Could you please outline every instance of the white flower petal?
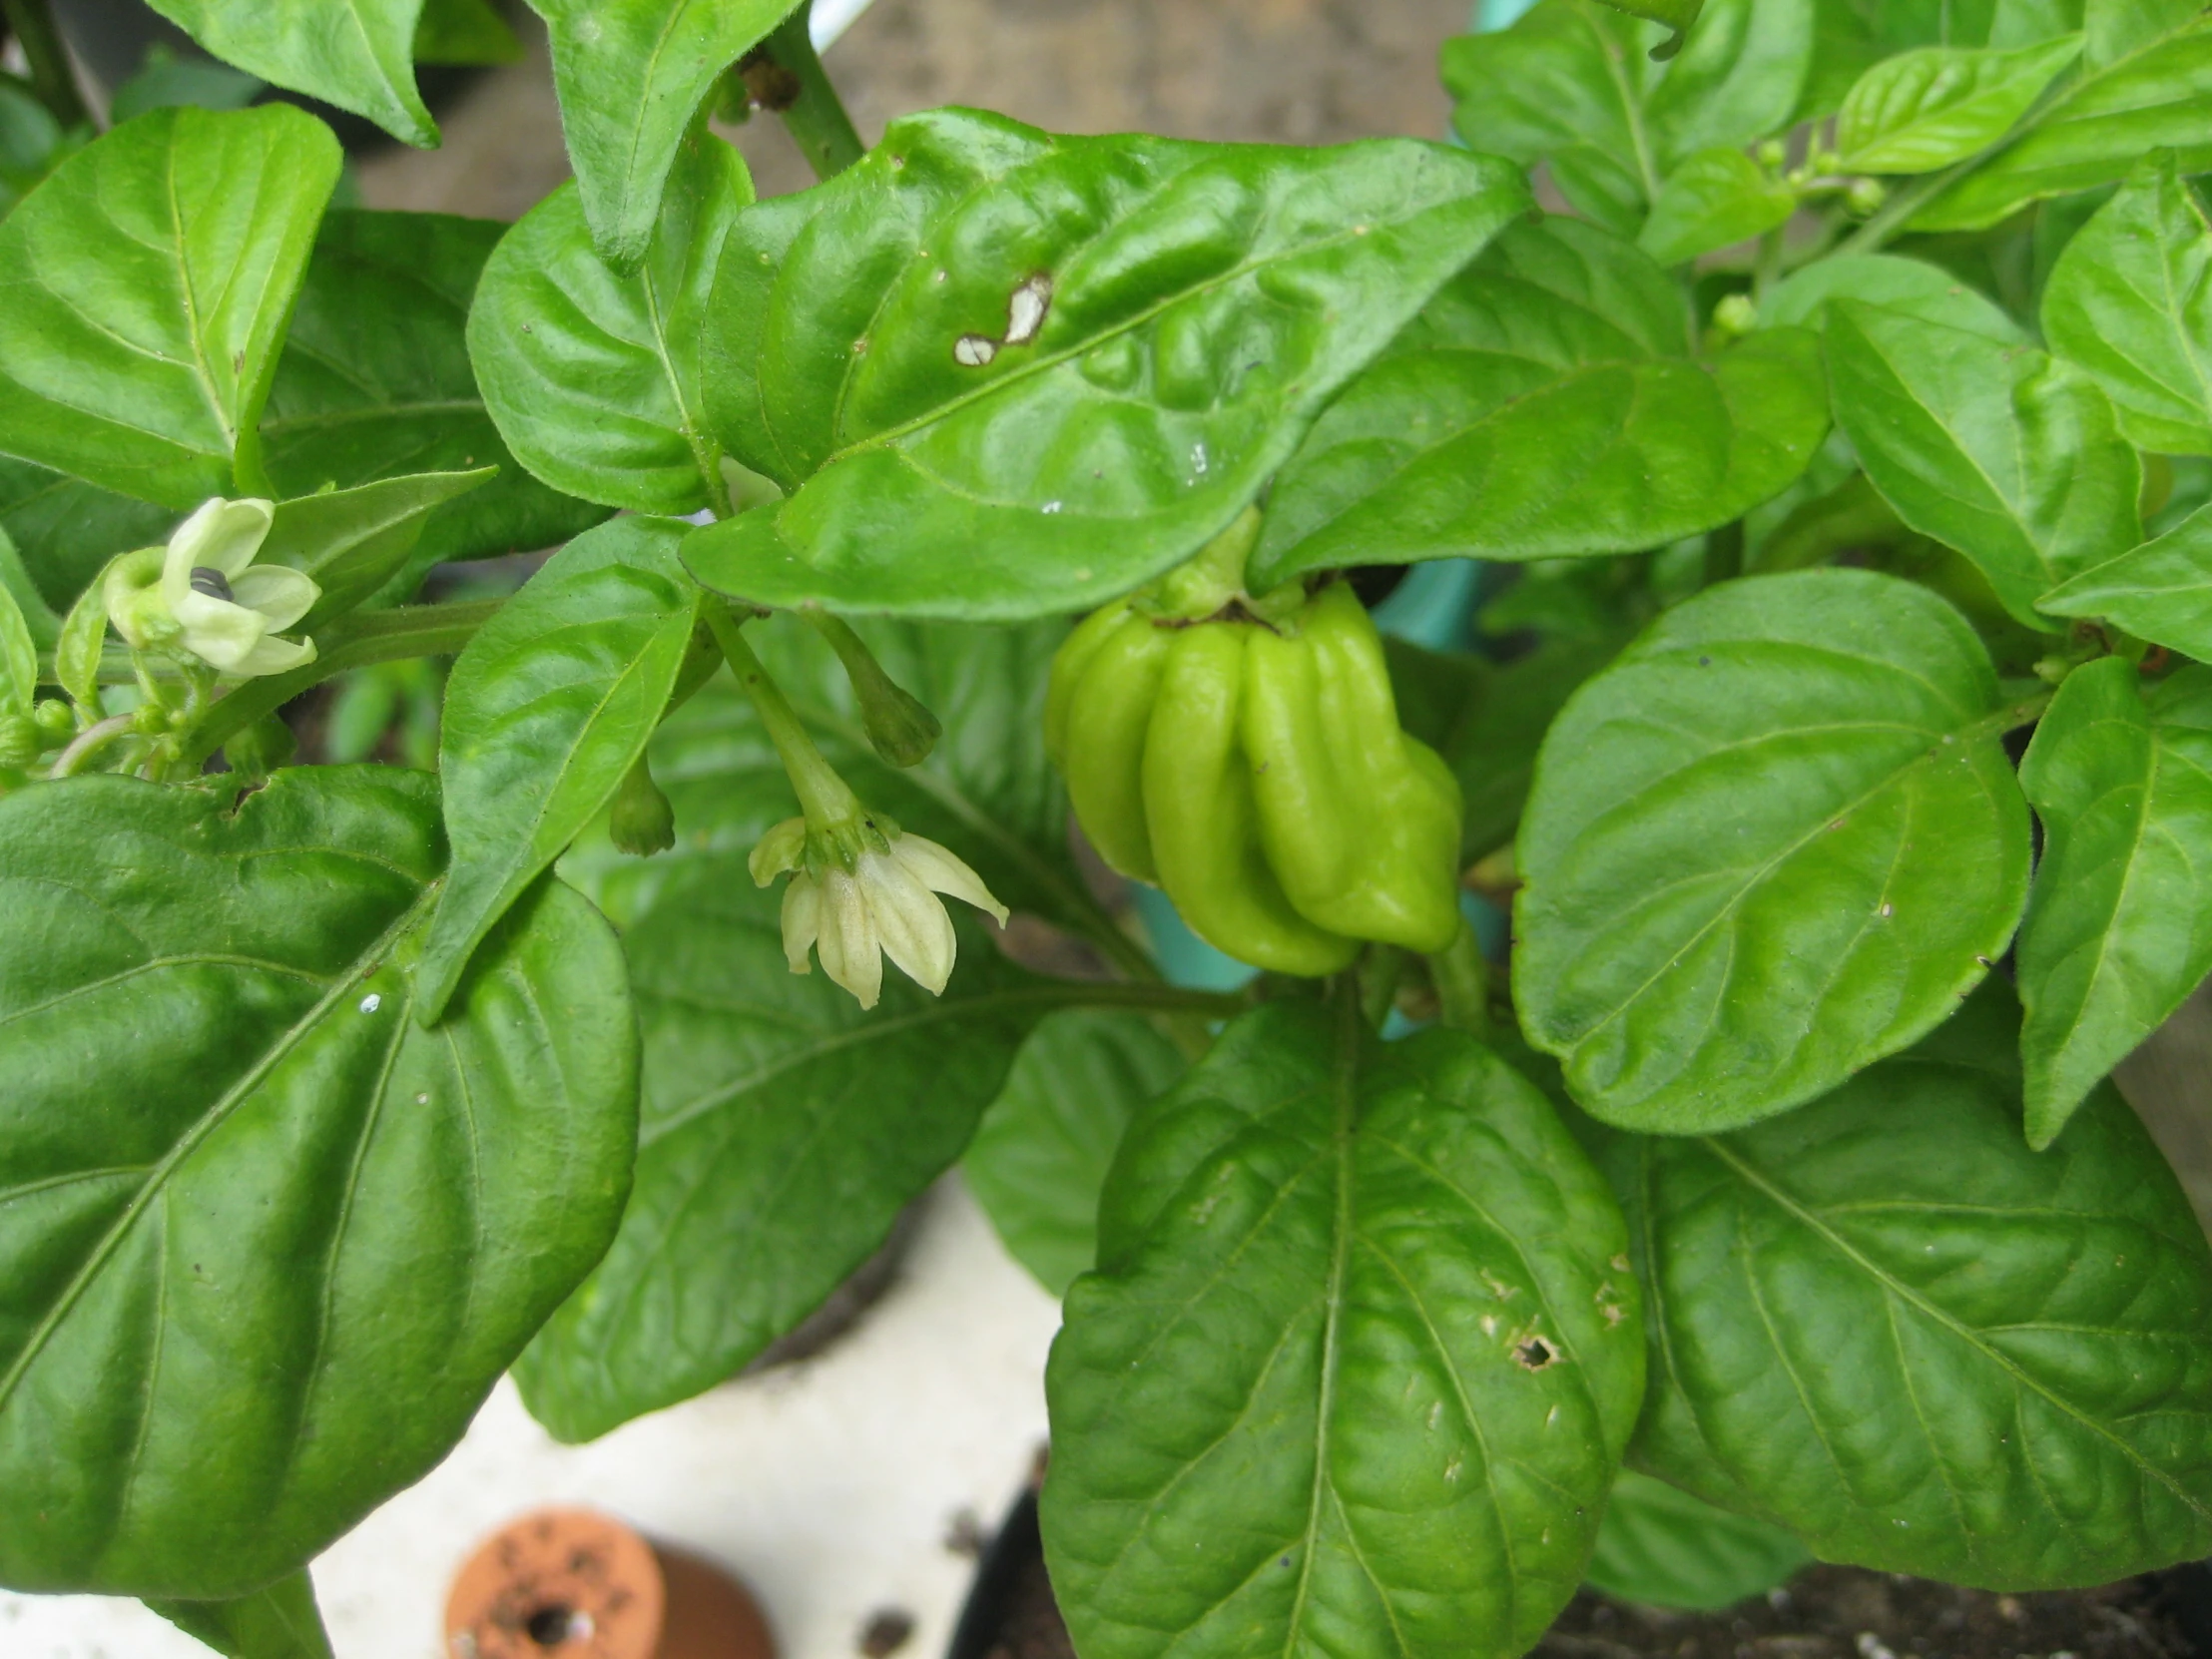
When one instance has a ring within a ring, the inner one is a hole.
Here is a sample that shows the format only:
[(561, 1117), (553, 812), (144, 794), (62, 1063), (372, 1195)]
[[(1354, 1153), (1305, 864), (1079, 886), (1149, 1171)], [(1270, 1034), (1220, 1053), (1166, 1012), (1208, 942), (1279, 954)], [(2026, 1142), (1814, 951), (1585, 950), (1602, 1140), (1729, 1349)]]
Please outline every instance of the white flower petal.
[(271, 633), (281, 633), (304, 617), (320, 597), (320, 587), (304, 573), (282, 565), (256, 566), (234, 576), (231, 583), (236, 603), (262, 614)]
[(876, 933), (865, 894), (858, 880), (842, 870), (833, 868), (825, 872), (817, 950), (825, 972), (857, 999), (862, 1009), (872, 1009), (880, 998), (881, 958)]
[(857, 878), (866, 896), (882, 951), (903, 971), (933, 994), (942, 994), (955, 960), (956, 936), (943, 903), (908, 869), (894, 858), (870, 851), (860, 856)]
[(164, 592), (174, 611), (179, 609), (194, 568), (209, 568), (220, 572), (229, 580), (249, 569), (269, 532), (275, 511), (271, 502), (253, 499), (231, 501), (215, 497), (201, 506), (172, 534), (164, 566)]
[(241, 679), (285, 673), (313, 662), (318, 654), (312, 640), (295, 641), (274, 637), (264, 637), (238, 662), (225, 671)]
[(790, 968), (796, 974), (811, 973), (810, 952), (819, 937), (822, 904), (820, 888), (811, 876), (801, 873), (793, 878), (786, 890), (782, 908), (782, 921), (784, 946)]
[(268, 633), (267, 621), (256, 611), (196, 594), (188, 594), (188, 604), (177, 608), (177, 620), (182, 626), (182, 645), (221, 671), (232, 672), (240, 668)]
[(889, 854), (929, 888), (963, 900), (992, 915), (1003, 929), (1010, 913), (994, 896), (974, 870), (945, 847), (924, 837), (904, 832), (892, 841)]

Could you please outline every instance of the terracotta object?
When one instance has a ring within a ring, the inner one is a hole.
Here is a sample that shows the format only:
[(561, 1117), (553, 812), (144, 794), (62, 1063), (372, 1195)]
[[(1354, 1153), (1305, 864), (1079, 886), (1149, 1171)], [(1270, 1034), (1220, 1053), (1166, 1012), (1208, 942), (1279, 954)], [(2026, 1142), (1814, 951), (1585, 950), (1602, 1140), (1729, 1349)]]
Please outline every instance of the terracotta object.
[(776, 1649), (765, 1620), (751, 1596), (727, 1574), (695, 1557), (650, 1542), (613, 1519), (585, 1509), (547, 1509), (528, 1514), (485, 1541), (457, 1575), (448, 1598), (445, 1623), (449, 1659), (774, 1659)]

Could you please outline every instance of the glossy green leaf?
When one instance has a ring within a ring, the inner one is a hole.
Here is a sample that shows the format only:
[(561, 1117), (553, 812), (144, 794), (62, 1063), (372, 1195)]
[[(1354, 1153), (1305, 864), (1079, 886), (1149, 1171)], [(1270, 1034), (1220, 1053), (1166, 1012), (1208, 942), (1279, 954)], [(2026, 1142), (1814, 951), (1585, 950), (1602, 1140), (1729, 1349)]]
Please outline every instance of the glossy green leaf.
[[(910, 831), (935, 839), (983, 873), (1002, 901), (1092, 936), (1119, 937), (1090, 895), (1069, 851), (1065, 792), (1044, 751), (1042, 712), (1050, 661), (1068, 632), (1065, 622), (1041, 622), (1011, 629), (862, 622), (857, 629), (887, 673), (941, 719), (944, 735), (921, 766), (900, 770), (883, 764), (867, 743), (845, 673), (824, 641), (795, 618), (777, 618), (751, 627), (746, 635), (830, 760), (863, 800)], [(650, 750), (654, 776), (675, 807), (677, 847), (649, 860), (620, 856), (596, 836), (562, 866), (622, 925), (693, 880), (718, 881), (776, 825), (799, 811), (788, 778), (750, 703), (728, 675), (719, 675), (668, 720)]]
[(1143, 137), (1053, 140), (1007, 123), (951, 113), (900, 123), (796, 237), (779, 271), (759, 359), (768, 427), (803, 484), (789, 499), (698, 532), (685, 547), (686, 564), (712, 589), (767, 603), (983, 621), (1065, 613), (1119, 594), (1194, 553), (1240, 513), (1294, 449), (1308, 421), (1529, 199), (1506, 164), (1411, 141), (1374, 141), (1324, 150), (1197, 146)]
[(1631, 1469), (1622, 1469), (1609, 1499), (1587, 1574), (1588, 1583), (1612, 1596), (1651, 1605), (1702, 1611), (1717, 1611), (1784, 1584), (1812, 1559), (1804, 1546), (1784, 1530), (1757, 1519), (1716, 1507), (1678, 1487)]
[(1653, 49), (1653, 57), (1663, 60), (1673, 57), (1680, 49), (1683, 37), (1697, 20), (1704, 0), (1606, 0), (1614, 9), (1662, 24), (1671, 31), (1670, 39)]
[(55, 649), (55, 678), (83, 712), (98, 716), (102, 711), (99, 687), (99, 673), (108, 627), (107, 609), (97, 583), (88, 587), (63, 619)]
[(976, 926), (960, 921), (960, 962), (941, 1000), (886, 969), (880, 1005), (866, 1013), (823, 972), (794, 976), (783, 955), (779, 891), (757, 891), (741, 857), (726, 859), (717, 878), (690, 886), (631, 927), (625, 936), (645, 1046), (645, 1100), (635, 1193), (608, 1256), (533, 1343), (515, 1372), (529, 1410), (560, 1440), (579, 1441), (722, 1382), (799, 1323), (883, 1244), (901, 1211), (960, 1155), (1035, 1019), (1071, 1000), (1070, 987), (1036, 979), (1007, 963)]
[(2010, 344), (2026, 342), (2026, 332), (1995, 302), (1962, 281), (1955, 274), (1924, 261), (1898, 256), (1837, 254), (1810, 263), (1776, 284), (1758, 304), (1762, 325), (1825, 327), (1830, 303), (1839, 299), (1858, 300)]
[(2069, 243), (2044, 291), (2040, 317), (2052, 351), (2086, 370), (2110, 396), (2126, 436), (2143, 448), (2166, 453), (2212, 454), (2212, 227), (2170, 153), (2150, 159)]
[(2140, 48), (2192, 22), (2206, 10), (2200, 0), (2095, 0), (2085, 8), (2087, 44), (2084, 56), (2089, 67), (2096, 68), (2119, 61)]
[(119, 125), (153, 109), (182, 106), (214, 110), (245, 109), (268, 90), (268, 82), (208, 56), (171, 50), (166, 41), (157, 41), (148, 48), (137, 72), (115, 89), (108, 110), (110, 125)]
[(2038, 608), (2056, 618), (2104, 618), (2135, 636), (2203, 661), (2212, 661), (2212, 509), (2200, 509), (2169, 532), (2079, 574), (2038, 601)]
[(2096, 30), (2091, 28), (2092, 63), (2010, 142), (1933, 199), (1909, 222), (1915, 231), (1980, 230), (2041, 199), (2125, 179), (2145, 154), (2162, 147), (2176, 148), (2187, 173), (2212, 165), (2212, 20), (2191, 4), (2150, 37), (2130, 37), (2126, 54), (2098, 63), (2094, 57)]
[(46, 603), (25, 566), (19, 553), (4, 527), (0, 527), (0, 589), (14, 606), (37, 650), (52, 649), (58, 636), (60, 620)]
[(1575, 1590), (1641, 1389), (1642, 1340), (1620, 1213), (1545, 1099), (1494, 1055), (1453, 1031), (1379, 1045), (1343, 1001), (1270, 1005), (1234, 1023), (1180, 1088), (1141, 1111), (1115, 1164), (1101, 1211), (1100, 1271), (1074, 1285), (1046, 1375), (1055, 1448), (1041, 1504), (1047, 1563), (1072, 1635), (1093, 1659), (1157, 1655), (1513, 1655), (1527, 1650)]
[(130, 499), (28, 463), (0, 456), (0, 527), (13, 541), (31, 581), (48, 606), (64, 611), (115, 554), (166, 540), (181, 516), (175, 509)]
[(478, 632), (456, 660), (447, 689), (439, 752), (453, 866), (427, 930), (417, 974), (419, 1012), (426, 1021), (438, 1018), (481, 940), (611, 799), (659, 724), (697, 625), (701, 597), (674, 557), (685, 526), (662, 520), (624, 517), (579, 538), (556, 556)]
[(764, 38), (795, 8), (793, 0), (530, 0), (549, 28), (566, 145), (578, 179), (581, 212), (601, 254), (620, 269), (632, 269), (647, 259), (664, 212), (664, 190), (699, 108), (715, 80)]
[(1607, 1160), (1635, 1216), (1655, 1352), (1646, 1422), (1671, 1414), (1694, 1436), (1691, 1468), (1642, 1430), (1632, 1454), (1649, 1471), (1695, 1485), (1700, 1459), (1735, 1484), (1740, 1499), (1801, 1537), (1820, 1558), (1994, 1590), (2096, 1585), (2205, 1553), (2212, 1537), (2212, 1253), (2174, 1175), (2119, 1095), (2100, 1085), (2050, 1151), (2030, 1152), (2022, 1135), (2017, 1008), (1995, 983), (1916, 1049), (1865, 1072), (1816, 1105), (1757, 1128), (1718, 1138), (1634, 1137)]
[(1696, 153), (1716, 147), (1741, 147), (1786, 130), (1799, 102), (1811, 65), (1815, 34), (1815, 0), (1707, 0), (1681, 52), (1649, 95), (1648, 119), (1662, 170), (1671, 170)]
[(302, 496), (333, 485), (341, 489), (415, 473), (500, 468), (498, 479), (439, 508), (426, 522), (410, 568), (554, 547), (608, 516), (606, 508), (550, 489), (515, 462), (484, 407), (469, 360), (463, 328), (482, 268), (506, 228), (493, 222), (423, 214), (344, 212), (327, 215), (316, 241), (262, 424), (268, 471), (281, 495)]
[(1481, 341), (1385, 358), (1362, 376), (1326, 414), (1277, 482), (1252, 576), (1263, 587), (1318, 568), (1462, 556), (1513, 561), (1648, 549), (1728, 522), (1781, 491), (1804, 470), (1828, 429), (1828, 411), (1816, 337), (1802, 330), (1761, 331), (1709, 363), (1677, 357), (1617, 360), (1564, 369)]
[(1797, 210), (1796, 192), (1773, 177), (1740, 149), (1719, 147), (1694, 153), (1665, 180), (1639, 236), (1639, 245), (1662, 265), (1684, 264), (1700, 255), (1757, 238), (1786, 223)]
[(492, 0), (423, 0), (413, 43), (415, 60), (424, 64), (486, 66), (518, 62), (524, 55), (523, 45)]
[(593, 251), (576, 185), (564, 185), (509, 230), (487, 263), (468, 318), (468, 350), (487, 406), (512, 452), (541, 480), (572, 495), (641, 512), (691, 513), (722, 499), (721, 450), (709, 428), (700, 374), (703, 319), (725, 235), (752, 195), (750, 176), (735, 149), (704, 132), (688, 142), (679, 160), (681, 173), (639, 268), (620, 276)]
[(1999, 740), (2013, 722), (1984, 649), (1960, 614), (1920, 586), (1863, 571), (1818, 570), (1728, 582), (1673, 608), (1575, 696), (1547, 736), (1517, 843), (1515, 1002), (1530, 1043), (1561, 1058), (1572, 1095), (1603, 1121), (1653, 1133), (1691, 1133), (1741, 1125), (1812, 1099), (1945, 1019), (2005, 947), (2024, 903), (2030, 843), (2026, 809)]
[(1965, 554), (1982, 571), (2011, 616), (2031, 627), (2047, 627), (2035, 609), (2037, 600), (2070, 577), (2138, 543), (2139, 457), (2120, 434), (2109, 400), (2083, 372), (2032, 348), (2007, 347), (1984, 335), (1851, 300), (1836, 300), (1826, 329), (1827, 363), (1838, 424), (1856, 447), (1868, 475), (1908, 525)]
[(0, 718), (29, 716), (38, 682), (38, 647), (22, 607), (12, 593), (0, 587)]
[(121, 492), (183, 510), (212, 495), (252, 492), (261, 474), (254, 432), (319, 215), (339, 173), (340, 153), (326, 126), (281, 104), (226, 114), (183, 108), (157, 111), (114, 131), (71, 159), (0, 225), (0, 450)]
[(2049, 85), (2081, 52), (2079, 36), (2063, 36), (2014, 51), (1930, 47), (1888, 58), (1865, 73), (1842, 105), (1836, 140), (1842, 170), (1854, 173), (1908, 175), (1936, 172), (1978, 153), (2008, 132)]
[(2020, 771), (2021, 783), (2044, 828), (2044, 846), (2018, 948), (2018, 985), (2026, 1011), (2022, 1040), (2027, 1134), (2036, 1148), (2046, 1147), (2097, 1082), (2173, 1013), (2212, 969), (2212, 668), (2194, 667), (2144, 693), (2133, 665), (2107, 657), (2070, 674), (2039, 724)]
[(154, 8), (184, 29), (212, 54), (271, 82), (365, 117), (403, 141), (425, 148), (437, 144), (438, 133), (416, 90), (411, 66), (420, 0), (149, 0)]
[(410, 561), (427, 521), (448, 502), (492, 480), (496, 469), (485, 468), (470, 472), (438, 472), (401, 476), (351, 489), (296, 498), (276, 505), (269, 535), (257, 556), (259, 563), (290, 565), (307, 573), (321, 586), (321, 596), (305, 621), (308, 626), (348, 612), (385, 586)]
[(77, 146), (27, 86), (12, 79), (0, 80), (0, 215), (1, 219)]
[(1691, 318), (1679, 282), (1630, 240), (1569, 218), (1550, 216), (1509, 226), (1470, 267), (1445, 283), (1391, 344), (1390, 353), (1469, 347), (1524, 358), (1558, 370), (1635, 357), (1683, 355), (1691, 348)]
[(1025, 1041), (962, 1162), (962, 1174), (1008, 1251), (1056, 1298), (1095, 1264), (1098, 1205), (1109, 1167), (1130, 1119), (1141, 1106), (1173, 1086), (1188, 1068), (1182, 1053), (1143, 1014), (1069, 1009), (1047, 1016)]
[(445, 858), (434, 782), (422, 775), (373, 767), (286, 772), (246, 797), (100, 776), (21, 792), (0, 802), (1, 1059), (11, 1080), (0, 1132), (0, 1581), (21, 1588), (215, 1600), (249, 1594), (289, 1572), (444, 1457), (524, 1341), (607, 1246), (628, 1182), (635, 1124), (636, 1044), (617, 941), (587, 903), (550, 883), (516, 910), (438, 1031), (411, 1019), (410, 961)]
[(303, 1569), (257, 1593), (231, 1601), (158, 1601), (150, 1603), (154, 1611), (228, 1659), (333, 1659), (308, 1573)]

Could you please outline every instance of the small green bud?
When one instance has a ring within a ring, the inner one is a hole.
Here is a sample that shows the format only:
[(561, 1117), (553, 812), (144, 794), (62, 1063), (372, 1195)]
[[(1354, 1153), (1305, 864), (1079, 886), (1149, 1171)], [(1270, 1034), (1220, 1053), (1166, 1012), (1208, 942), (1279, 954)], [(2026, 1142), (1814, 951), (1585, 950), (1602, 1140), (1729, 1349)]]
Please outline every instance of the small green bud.
[(809, 608), (806, 618), (830, 643), (843, 665), (855, 697), (864, 732), (875, 754), (888, 765), (905, 769), (917, 765), (931, 753), (941, 732), (941, 725), (929, 709), (895, 683), (882, 668), (866, 645), (842, 619)]
[(1730, 294), (1719, 301), (1714, 310), (1714, 326), (1722, 332), (1735, 337), (1750, 334), (1758, 325), (1758, 312), (1756, 303), (1748, 294)]
[(652, 779), (647, 760), (642, 755), (625, 777), (610, 806), (609, 833), (617, 848), (628, 855), (645, 857), (669, 850), (675, 843), (673, 805)]
[(135, 649), (166, 644), (181, 636), (182, 629), (162, 593), (161, 582), (165, 549), (151, 546), (120, 557), (111, 564), (104, 578), (103, 597), (110, 619), (118, 634)]
[(1759, 163), (1770, 170), (1782, 167), (1788, 160), (1788, 148), (1786, 143), (1778, 138), (1771, 138), (1758, 145), (1755, 155)]
[(228, 740), (224, 747), (225, 757), (233, 771), (256, 782), (264, 780), (290, 761), (296, 751), (296, 739), (288, 725), (276, 715), (270, 715)]
[(1846, 193), (1845, 201), (1849, 211), (1860, 216), (1872, 215), (1881, 208), (1888, 198), (1887, 188), (1877, 179), (1862, 178), (1853, 181)]
[(25, 769), (35, 763), (44, 747), (39, 730), (31, 719), (21, 716), (0, 717), (0, 769)]
[(138, 707), (132, 714), (131, 729), (140, 735), (148, 737), (165, 736), (171, 729), (171, 712), (167, 706), (157, 700), (149, 700)]
[(47, 747), (59, 747), (70, 741), (76, 734), (77, 724), (70, 705), (65, 700), (49, 699), (38, 703), (33, 712), (32, 719)]

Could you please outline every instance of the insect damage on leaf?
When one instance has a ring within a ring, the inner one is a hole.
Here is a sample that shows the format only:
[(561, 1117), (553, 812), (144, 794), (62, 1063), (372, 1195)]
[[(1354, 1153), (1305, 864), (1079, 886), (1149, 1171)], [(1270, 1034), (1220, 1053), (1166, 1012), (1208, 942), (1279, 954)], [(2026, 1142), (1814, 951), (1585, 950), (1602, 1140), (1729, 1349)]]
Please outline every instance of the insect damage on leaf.
[(1054, 281), (1048, 273), (1033, 274), (1012, 290), (1006, 334), (998, 338), (974, 332), (963, 334), (954, 342), (954, 360), (962, 366), (979, 367), (991, 364), (1002, 348), (1030, 344), (1037, 336), (1050, 309)]

